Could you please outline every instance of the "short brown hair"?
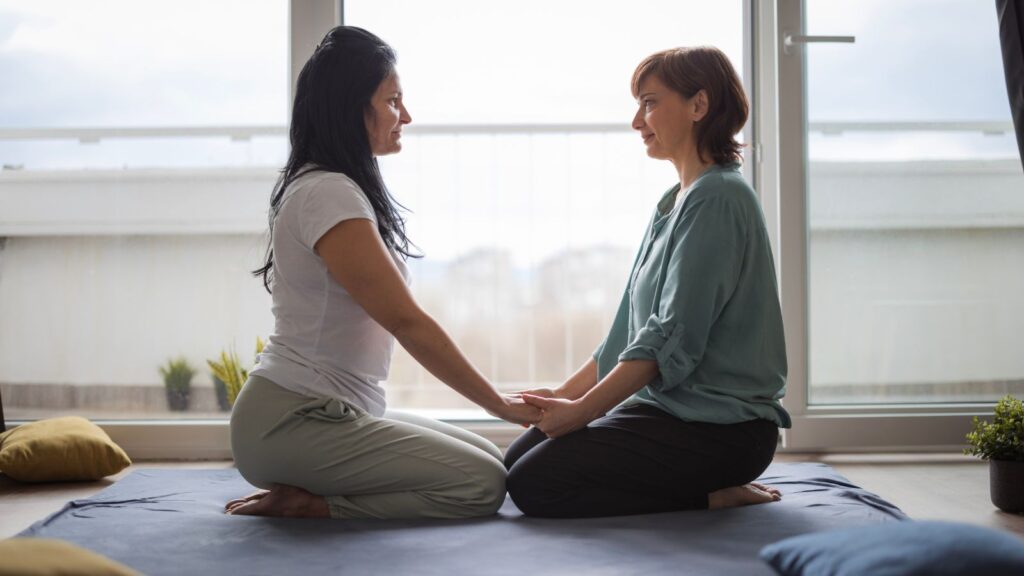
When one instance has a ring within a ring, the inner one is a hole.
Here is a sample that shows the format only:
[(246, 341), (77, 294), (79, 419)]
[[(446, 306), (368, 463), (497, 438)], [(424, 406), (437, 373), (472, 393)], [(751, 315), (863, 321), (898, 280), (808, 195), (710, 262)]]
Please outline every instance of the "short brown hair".
[(631, 88), (634, 97), (638, 97), (640, 84), (652, 74), (668, 87), (689, 100), (700, 90), (705, 90), (708, 101), (708, 113), (695, 128), (698, 152), (702, 160), (709, 155), (714, 162), (720, 164), (741, 161), (741, 145), (734, 136), (741, 131), (747, 120), (749, 112), (749, 104), (740, 80), (732, 64), (721, 50), (708, 46), (667, 49), (648, 56), (637, 67), (632, 77)]

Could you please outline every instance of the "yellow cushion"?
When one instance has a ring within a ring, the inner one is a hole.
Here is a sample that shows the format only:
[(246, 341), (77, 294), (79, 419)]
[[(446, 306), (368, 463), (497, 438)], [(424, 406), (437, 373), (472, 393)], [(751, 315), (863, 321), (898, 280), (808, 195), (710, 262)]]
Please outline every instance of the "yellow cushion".
[(26, 482), (71, 481), (95, 480), (119, 472), (132, 463), (124, 451), (112, 441), (106, 433), (96, 425), (81, 417), (62, 417), (37, 421), (19, 426), (0, 435), (0, 471), (13, 479)]
[(0, 541), (0, 576), (138, 576), (139, 573), (121, 564), (95, 553), (60, 540), (35, 538), (16, 538)]

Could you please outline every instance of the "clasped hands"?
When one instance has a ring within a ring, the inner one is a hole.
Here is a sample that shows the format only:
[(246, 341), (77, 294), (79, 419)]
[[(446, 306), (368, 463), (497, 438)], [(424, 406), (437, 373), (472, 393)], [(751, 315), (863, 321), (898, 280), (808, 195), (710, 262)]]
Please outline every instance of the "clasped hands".
[(560, 396), (559, 391), (548, 388), (536, 388), (512, 393), (506, 397), (517, 399), (521, 402), (539, 411), (539, 416), (534, 420), (526, 422), (532, 424), (550, 438), (555, 438), (583, 428), (595, 418), (586, 407), (581, 399), (571, 399)]

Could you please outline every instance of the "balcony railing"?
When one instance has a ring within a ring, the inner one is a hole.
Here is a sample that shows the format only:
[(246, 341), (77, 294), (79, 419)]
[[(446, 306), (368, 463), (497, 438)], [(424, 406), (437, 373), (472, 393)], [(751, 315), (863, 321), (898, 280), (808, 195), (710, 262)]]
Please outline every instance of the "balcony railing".
[[(253, 125), (251, 126), (133, 127), (31, 128), (0, 128), (0, 141), (53, 140), (76, 140), (84, 144), (96, 143), (103, 140), (133, 138), (226, 137), (233, 141), (247, 141), (259, 136), (287, 136), (287, 126)], [(830, 135), (836, 135), (851, 132), (971, 132), (989, 135), (998, 135), (1014, 132), (1012, 121), (939, 121), (917, 122), (867, 121), (846, 122), (842, 121), (813, 121), (808, 124), (809, 131)], [(627, 122), (617, 123), (516, 124), (411, 124), (404, 129), (409, 135), (461, 134), (542, 134), (565, 133), (608, 133), (633, 131)]]

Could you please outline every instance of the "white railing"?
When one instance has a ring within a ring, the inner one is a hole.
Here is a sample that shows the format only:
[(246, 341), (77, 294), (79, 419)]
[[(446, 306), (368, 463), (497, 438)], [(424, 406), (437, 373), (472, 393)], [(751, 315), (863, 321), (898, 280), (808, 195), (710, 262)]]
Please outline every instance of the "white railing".
[[(246, 141), (258, 136), (284, 136), (288, 134), (288, 126), (274, 125), (253, 125), (249, 126), (121, 127), (37, 128), (0, 128), (0, 141), (51, 140), (77, 140), (81, 143), (94, 143), (109, 139), (178, 137), (226, 137), (233, 141)], [(849, 132), (972, 132), (993, 135), (1005, 134), (1014, 131), (1012, 121), (939, 121), (917, 122), (867, 121), (848, 122), (832, 121), (813, 121), (808, 124), (808, 131), (831, 135)], [(410, 124), (404, 131), (413, 135), (456, 134), (526, 134), (631, 132), (632, 128), (626, 122), (605, 123), (448, 124)]]
[(287, 135), (288, 131), (286, 126), (209, 126), (205, 127), (195, 126), (171, 127), (103, 127), (53, 128), (14, 128), (0, 129), (0, 141), (53, 140), (76, 140), (84, 144), (96, 143), (102, 140), (132, 138), (197, 137), (227, 137), (234, 141), (246, 141), (256, 136), (278, 136)]

